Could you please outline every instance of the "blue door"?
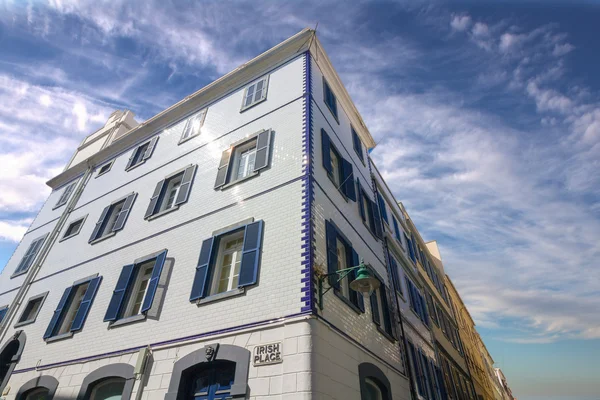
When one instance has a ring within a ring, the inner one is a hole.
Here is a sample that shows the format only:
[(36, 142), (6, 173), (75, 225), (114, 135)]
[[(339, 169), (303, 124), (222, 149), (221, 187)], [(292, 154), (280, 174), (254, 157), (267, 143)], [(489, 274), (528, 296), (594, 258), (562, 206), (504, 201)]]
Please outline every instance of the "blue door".
[(193, 379), (193, 383), (191, 399), (196, 400), (221, 400), (230, 399), (230, 393), (231, 387), (234, 381), (235, 369), (235, 363), (226, 361), (216, 361), (208, 364), (197, 371)]

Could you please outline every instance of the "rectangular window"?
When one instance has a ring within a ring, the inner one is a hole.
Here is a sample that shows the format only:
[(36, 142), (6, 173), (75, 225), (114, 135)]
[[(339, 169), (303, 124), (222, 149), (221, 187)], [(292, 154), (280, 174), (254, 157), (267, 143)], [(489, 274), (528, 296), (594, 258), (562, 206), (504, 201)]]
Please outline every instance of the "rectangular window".
[(379, 205), (379, 209), (381, 214), (382, 219), (389, 225), (389, 223), (387, 213), (385, 200), (383, 198), (380, 193), (377, 193), (378, 201)]
[(8, 311), (8, 306), (2, 306), (4, 307), (0, 307), (0, 323), (2, 322), (5, 317), (5, 316)]
[(262, 247), (263, 221), (258, 221), (237, 227), (231, 230), (217, 235), (203, 241), (190, 297), (190, 301), (198, 301), (207, 297), (229, 292), (233, 293), (238, 290), (242, 290), (257, 283), (261, 249)]
[(380, 215), (377, 208), (377, 205), (371, 200), (363, 189), (358, 178), (357, 179), (358, 202), (360, 215), (363, 221), (375, 237), (381, 239), (383, 236), (383, 228), (381, 222)]
[(158, 214), (171, 210), (177, 209), (182, 204), (187, 202), (189, 195), (196, 168), (196, 165), (191, 165), (174, 173), (157, 183), (144, 217), (146, 219)]
[(385, 284), (380, 279), (380, 287), (370, 295), (371, 310), (373, 322), (391, 338), (393, 338), (393, 329), (390, 311), (389, 310), (389, 305), (387, 297), (387, 292)]
[(48, 293), (48, 292), (41, 294), (30, 298), (27, 303), (20, 317), (19, 318), (15, 328), (21, 326), (34, 323)]
[(414, 253), (411, 239), (405, 234), (404, 236), (407, 244), (408, 252), (409, 250), (409, 255), (411, 259), (414, 263), (416, 263), (416, 259)]
[(399, 264), (398, 262), (392, 253), (388, 251), (388, 258), (390, 263), (390, 267), (392, 279), (394, 287), (394, 288), (398, 293), (402, 295), (402, 289), (400, 275)]
[(426, 296), (427, 306), (429, 311), (429, 315), (438, 328), (440, 326), (439, 321), (437, 317), (436, 308), (434, 305), (434, 301), (433, 298), (429, 292), (426, 292)]
[(410, 300), (411, 308), (423, 323), (429, 325), (428, 315), (425, 302), (421, 294), (415, 286), (412, 281), (406, 278), (406, 282), (410, 296)]
[(101, 176), (109, 172), (112, 167), (113, 163), (114, 163), (114, 159), (106, 163), (99, 168), (97, 173), (96, 178)]
[(336, 188), (348, 199), (356, 201), (356, 194), (354, 184), (354, 180), (352, 163), (344, 159), (331, 141), (328, 135), (324, 129), (321, 130), (322, 145), (323, 165)]
[(266, 76), (251, 84), (245, 88), (241, 110), (241, 112), (253, 106), (266, 100), (267, 96), (267, 92), (268, 86), (269, 76)]
[(346, 302), (360, 311), (364, 313), (364, 304), (362, 295), (350, 289), (349, 285), (355, 277), (355, 271), (351, 271), (347, 276), (340, 280), (340, 275), (336, 272), (359, 265), (359, 259), (358, 255), (349, 242), (331, 221), (326, 220), (327, 269), (329, 275), (328, 282), (330, 286), (334, 288), (334, 292)]
[(323, 77), (323, 83), (324, 101), (327, 106), (334, 117), (338, 123), (337, 100), (332, 90), (329, 85)]
[(269, 166), (269, 157), (272, 135), (272, 130), (264, 130), (252, 135), (254, 136), (234, 145), (223, 152), (220, 161), (214, 188), (216, 189), (221, 188), (228, 184), (248, 178), (259, 174), (261, 170)]
[(44, 336), (45, 340), (53, 337), (75, 332), (82, 329), (88, 313), (96, 294), (98, 288), (101, 281), (101, 277), (94, 277), (77, 282), (65, 290), (53, 315)]
[(166, 258), (167, 250), (161, 250), (161, 251), (142, 258), (137, 260), (132, 264), (124, 266), (118, 280), (105, 315), (104, 320), (113, 322), (119, 320), (141, 315), (145, 315), (147, 311), (151, 309)]
[(123, 228), (136, 197), (136, 193), (130, 193), (127, 197), (117, 200), (110, 205), (104, 208), (88, 242), (91, 243), (102, 238), (113, 236), (117, 232)]
[(155, 136), (155, 137), (148, 141), (136, 147), (133, 151), (128, 162), (125, 170), (128, 171), (133, 168), (142, 164), (151, 157), (157, 142), (159, 136)]
[(54, 207), (53, 209), (55, 209), (62, 206), (62, 205), (66, 204), (76, 186), (77, 182), (73, 182), (66, 186), (61, 195), (58, 201)]
[(80, 231), (87, 217), (87, 215), (85, 216), (80, 218), (73, 221), (69, 223), (62, 238), (61, 237), (61, 241), (65, 240), (77, 235)]
[(33, 263), (46, 238), (47, 234), (39, 237), (32, 241), (25, 254), (18, 265), (15, 271), (11, 277), (14, 277), (26, 273), (29, 269)]
[(200, 135), (202, 126), (204, 122), (204, 120), (206, 113), (206, 108), (188, 118), (184, 126), (182, 134), (179, 143), (180, 144), (196, 136)]
[(353, 140), (353, 147), (359, 158), (363, 163), (364, 165), (364, 160), (363, 147), (362, 142), (360, 138), (353, 127), (351, 127), (351, 131)]
[(392, 216), (394, 229), (395, 238), (400, 244), (402, 247), (402, 240), (399, 227), (398, 222), (395, 216)]

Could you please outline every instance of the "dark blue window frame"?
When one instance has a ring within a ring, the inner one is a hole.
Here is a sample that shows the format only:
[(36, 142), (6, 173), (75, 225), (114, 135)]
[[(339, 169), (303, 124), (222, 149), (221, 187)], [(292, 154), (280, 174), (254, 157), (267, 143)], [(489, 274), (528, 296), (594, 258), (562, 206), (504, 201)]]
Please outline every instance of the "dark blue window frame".
[(337, 100), (331, 88), (324, 77), (323, 80), (323, 87), (324, 101), (327, 106), (337, 122), (339, 123), (338, 116), (337, 104)]
[(363, 147), (362, 142), (360, 138), (353, 127), (351, 127), (351, 131), (353, 140), (353, 147), (359, 158), (364, 165), (364, 158)]

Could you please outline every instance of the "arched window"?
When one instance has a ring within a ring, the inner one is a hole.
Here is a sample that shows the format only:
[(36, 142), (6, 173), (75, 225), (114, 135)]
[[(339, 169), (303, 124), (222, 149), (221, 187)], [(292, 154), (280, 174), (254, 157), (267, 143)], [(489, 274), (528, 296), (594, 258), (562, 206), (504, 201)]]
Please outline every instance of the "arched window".
[(183, 357), (175, 363), (168, 390), (164, 400), (220, 400), (234, 397), (247, 396), (247, 381), (250, 357), (250, 353), (247, 349), (232, 345), (224, 345), (214, 344), (195, 351)]
[(77, 400), (129, 400), (133, 389), (134, 381), (134, 367), (129, 364), (120, 363), (116, 364), (110, 364), (99, 368), (87, 375), (83, 381), (78, 395)]
[(30, 380), (21, 386), (16, 396), (16, 400), (52, 400), (58, 385), (58, 380), (52, 376), (42, 375)]
[(392, 400), (391, 389), (389, 381), (383, 372), (378, 367), (373, 364), (367, 363), (361, 363), (359, 366), (359, 373), (361, 396), (361, 400)]
[(22, 331), (17, 331), (13, 337), (4, 345), (0, 351), (0, 394), (8, 382), (12, 373), (12, 372), (19, 361), (26, 341), (26, 334)]

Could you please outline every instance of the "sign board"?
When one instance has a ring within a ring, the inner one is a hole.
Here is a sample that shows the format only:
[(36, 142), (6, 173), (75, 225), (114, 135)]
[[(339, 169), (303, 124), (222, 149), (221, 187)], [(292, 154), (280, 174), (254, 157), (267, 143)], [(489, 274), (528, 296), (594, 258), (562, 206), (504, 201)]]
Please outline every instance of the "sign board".
[(258, 345), (254, 347), (253, 356), (253, 365), (258, 366), (279, 363), (283, 362), (282, 355), (282, 342), (275, 342), (271, 343), (262, 345)]

